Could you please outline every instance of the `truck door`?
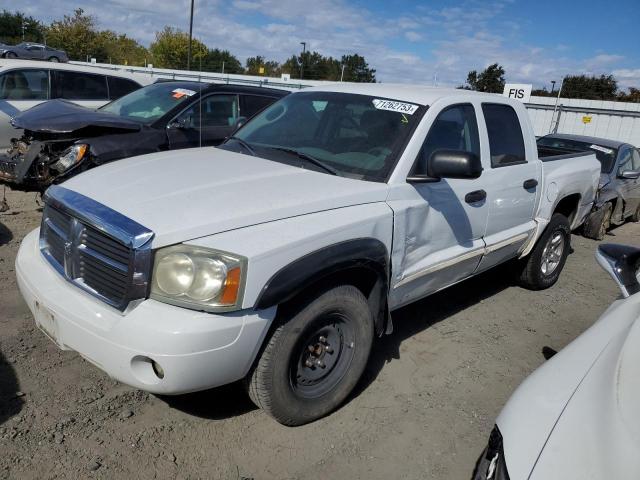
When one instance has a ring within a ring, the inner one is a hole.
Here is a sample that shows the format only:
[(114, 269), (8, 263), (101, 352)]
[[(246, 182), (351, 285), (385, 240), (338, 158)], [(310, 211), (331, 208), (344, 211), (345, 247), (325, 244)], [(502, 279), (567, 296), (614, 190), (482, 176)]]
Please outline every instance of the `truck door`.
[(515, 257), (533, 232), (536, 225), (534, 219), (537, 196), (541, 188), (541, 163), (538, 158), (536, 149), (531, 146), (527, 149), (524, 139), (522, 125), (526, 125), (526, 119), (522, 118), (511, 105), (497, 103), (482, 103), (483, 118), (489, 140), (490, 160), (490, 168), (483, 173), (484, 181), (491, 193), (487, 198), (488, 208), (488, 220), (485, 234), (486, 252), (479, 266), (478, 271), (487, 269), (511, 257)]
[(169, 125), (167, 132), (171, 149), (175, 149), (205, 146), (214, 146), (219, 144), (232, 133), (239, 115), (238, 96), (234, 94), (214, 94), (197, 101), (177, 116)]
[[(403, 201), (387, 201), (394, 212), (393, 282), (390, 297), (390, 308), (399, 307), (470, 276), (476, 270), (484, 250), (483, 237), (488, 216), (487, 194), (483, 173), (478, 179), (436, 179), (432, 182), (408, 184), (402, 187)], [(446, 149), (470, 152), (482, 157), (478, 126), (477, 110), (470, 102), (445, 106), (433, 121), (410, 175), (422, 174), (427, 161), (435, 151)]]
[(637, 178), (623, 178), (621, 173), (640, 171), (640, 154), (634, 147), (626, 147), (626, 150), (621, 151), (619, 157), (619, 165), (614, 173), (617, 175), (616, 181), (618, 185), (618, 192), (623, 201), (623, 218), (635, 213), (640, 202), (640, 180)]

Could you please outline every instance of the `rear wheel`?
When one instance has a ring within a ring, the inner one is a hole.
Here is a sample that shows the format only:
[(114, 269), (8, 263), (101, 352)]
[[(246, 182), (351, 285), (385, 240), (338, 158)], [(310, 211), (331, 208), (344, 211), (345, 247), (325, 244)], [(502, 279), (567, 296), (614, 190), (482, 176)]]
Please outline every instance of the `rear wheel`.
[(598, 240), (602, 240), (610, 227), (613, 208), (612, 203), (607, 202), (598, 210), (592, 213), (584, 224), (583, 232), (586, 237)]
[(282, 424), (292, 426), (304, 424), (325, 416), (342, 404), (359, 380), (367, 363), (373, 340), (373, 320), (366, 298), (356, 287), (345, 285), (327, 291), (307, 304), (295, 314), (281, 318), (272, 333), (259, 359), (247, 378), (247, 390), (252, 401)]
[(570, 226), (567, 218), (561, 214), (554, 214), (544, 232), (529, 255), (524, 261), (520, 275), (520, 283), (523, 287), (534, 290), (539, 290), (551, 287), (557, 281), (566, 261), (570, 248)]

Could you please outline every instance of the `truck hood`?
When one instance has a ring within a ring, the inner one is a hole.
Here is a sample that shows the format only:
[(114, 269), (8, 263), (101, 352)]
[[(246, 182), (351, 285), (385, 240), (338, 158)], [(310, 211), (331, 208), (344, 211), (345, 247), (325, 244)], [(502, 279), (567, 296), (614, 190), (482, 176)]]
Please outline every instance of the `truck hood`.
[(160, 247), (239, 228), (311, 213), (361, 204), (385, 201), (388, 188), (386, 184), (344, 178), (216, 148), (208, 147), (150, 154), (111, 163), (88, 171), (65, 182), (62, 186), (91, 198), (131, 218), (154, 232), (153, 248)]
[(65, 100), (56, 99), (39, 104), (24, 112), (15, 116), (11, 121), (12, 127), (43, 133), (69, 133), (79, 130), (94, 127), (106, 130), (115, 130), (138, 131), (142, 128), (141, 124), (132, 120), (109, 113), (90, 109), (80, 106)]

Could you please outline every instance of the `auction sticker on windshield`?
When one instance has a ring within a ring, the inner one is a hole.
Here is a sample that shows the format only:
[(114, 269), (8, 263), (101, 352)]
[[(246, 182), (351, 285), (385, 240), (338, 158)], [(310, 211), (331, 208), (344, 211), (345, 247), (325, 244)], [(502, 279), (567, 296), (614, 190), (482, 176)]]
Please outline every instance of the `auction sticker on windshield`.
[(375, 99), (372, 101), (375, 108), (380, 110), (384, 110), (413, 115), (419, 107), (418, 105), (407, 103), (388, 100), (379, 99)]
[(196, 92), (192, 90), (180, 88), (179, 88), (172, 90), (173, 97), (177, 99), (187, 96), (190, 97), (196, 94)]

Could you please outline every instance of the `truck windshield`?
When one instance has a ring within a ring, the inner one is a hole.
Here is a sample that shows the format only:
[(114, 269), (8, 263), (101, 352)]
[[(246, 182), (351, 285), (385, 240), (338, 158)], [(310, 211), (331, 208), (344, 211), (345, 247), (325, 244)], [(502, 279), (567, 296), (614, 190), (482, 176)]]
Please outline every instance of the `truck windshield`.
[(264, 158), (316, 170), (364, 180), (385, 181), (403, 150), (426, 108), (413, 103), (355, 94), (327, 92), (300, 92), (283, 98), (260, 113), (237, 132), (222, 148), (236, 150), (246, 154), (246, 145), (250, 146), (255, 154)]
[(100, 108), (99, 110), (111, 113), (147, 124), (151, 123), (158, 119), (174, 108), (176, 105), (180, 104), (197, 93), (194, 86), (190, 84), (162, 83), (157, 83), (145, 87), (128, 94)]
[(572, 151), (590, 151), (595, 153), (597, 159), (601, 164), (601, 173), (610, 173), (613, 169), (618, 152), (618, 149), (603, 146), (591, 143), (568, 139), (564, 139), (551, 137), (542, 137), (537, 140), (538, 145), (557, 148)]

